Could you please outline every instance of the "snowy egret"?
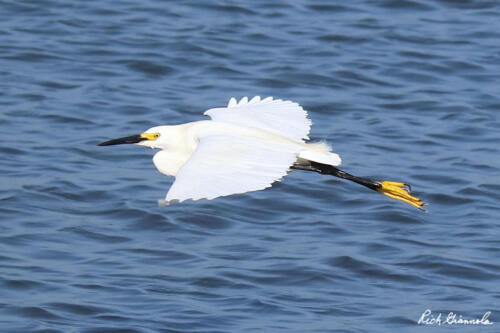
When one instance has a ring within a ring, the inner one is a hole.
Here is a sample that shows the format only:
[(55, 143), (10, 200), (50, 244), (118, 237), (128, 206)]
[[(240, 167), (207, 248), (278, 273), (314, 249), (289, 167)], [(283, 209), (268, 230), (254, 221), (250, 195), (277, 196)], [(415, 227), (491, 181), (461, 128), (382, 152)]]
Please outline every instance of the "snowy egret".
[(331, 147), (324, 142), (306, 143), (312, 123), (308, 117), (307, 112), (298, 104), (290, 101), (256, 96), (249, 100), (246, 96), (239, 101), (231, 97), (227, 107), (210, 109), (205, 112), (211, 119), (170, 126), (159, 126), (148, 129), (144, 133), (102, 142), (98, 146), (105, 146), (121, 144), (135, 144), (161, 150), (154, 155), (153, 162), (159, 172), (169, 176), (174, 176), (175, 180), (166, 196), (165, 202), (205, 199), (212, 199), (223, 196), (265, 189), (286, 175), (291, 169), (306, 170), (334, 176), (349, 180), (421, 209), (424, 204), (420, 199), (411, 195), (409, 184), (386, 181), (378, 181), (354, 176), (336, 168), (341, 162), (341, 158), (331, 151)]

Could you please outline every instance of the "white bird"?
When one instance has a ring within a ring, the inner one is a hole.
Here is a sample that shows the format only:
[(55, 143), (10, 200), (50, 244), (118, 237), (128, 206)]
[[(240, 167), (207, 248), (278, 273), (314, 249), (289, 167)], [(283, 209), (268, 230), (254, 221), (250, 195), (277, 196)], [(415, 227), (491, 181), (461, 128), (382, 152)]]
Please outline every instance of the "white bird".
[(384, 181), (380, 182), (351, 175), (337, 168), (341, 163), (341, 158), (331, 151), (331, 147), (324, 142), (306, 143), (312, 123), (304, 109), (297, 103), (270, 97), (263, 99), (257, 96), (249, 100), (246, 96), (239, 101), (232, 97), (226, 107), (209, 109), (204, 114), (210, 116), (211, 120), (204, 120), (177, 125), (153, 127), (140, 134), (102, 142), (99, 146), (122, 144), (135, 144), (161, 150), (153, 156), (153, 162), (159, 172), (176, 178), (165, 198), (166, 203), (188, 200), (209, 199), (268, 188), (275, 182), (280, 180), (292, 169), (313, 171), (350, 180), (421, 209), (424, 203), (409, 193), (409, 184)]

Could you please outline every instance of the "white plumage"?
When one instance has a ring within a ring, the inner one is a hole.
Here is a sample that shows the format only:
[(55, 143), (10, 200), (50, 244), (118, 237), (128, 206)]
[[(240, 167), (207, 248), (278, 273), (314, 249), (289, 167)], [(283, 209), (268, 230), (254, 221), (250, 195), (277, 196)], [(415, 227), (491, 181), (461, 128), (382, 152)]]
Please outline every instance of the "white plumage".
[(261, 100), (258, 95), (250, 100), (246, 97), (242, 98), (238, 103), (235, 98), (231, 98), (226, 108), (214, 108), (206, 111), (204, 114), (210, 116), (213, 121), (217, 121), (235, 124), (248, 127), (255, 127), (297, 141), (302, 141), (309, 138), (308, 136), (312, 122), (308, 117), (307, 113), (299, 104), (289, 101), (284, 101), (279, 99), (275, 100), (271, 97)]
[(417, 197), (411, 195), (409, 184), (390, 181), (380, 181), (354, 176), (335, 167), (341, 164), (341, 158), (331, 151), (331, 147), (324, 142), (306, 143), (311, 125), (306, 112), (299, 104), (270, 97), (263, 99), (257, 96), (250, 99), (244, 97), (239, 102), (234, 98), (230, 99), (227, 107), (210, 109), (203, 113), (212, 119), (171, 126), (159, 126), (151, 128), (141, 134), (105, 141), (98, 145), (103, 146), (131, 143), (161, 150), (153, 156), (153, 163), (162, 174), (177, 177), (161, 204), (167, 204), (174, 201), (209, 199), (240, 193), (265, 189), (283, 177), (292, 169), (312, 171), (348, 180), (423, 210), (424, 203)]
[(141, 135), (137, 142), (131, 142), (133, 137), (112, 140), (101, 145), (125, 143), (134, 143), (144, 146), (161, 149), (152, 160), (160, 173), (177, 177), (166, 196), (166, 202), (205, 199), (212, 199), (233, 194), (259, 190), (269, 187), (286, 175), (294, 163), (305, 163), (312, 161), (335, 166), (341, 163), (340, 157), (325, 143), (306, 143), (312, 122), (307, 118), (307, 113), (299, 104), (270, 97), (263, 99), (257, 96), (249, 100), (246, 96), (239, 101), (231, 97), (227, 107), (207, 110), (204, 114), (210, 116), (212, 120), (206, 120), (171, 126), (158, 126), (149, 129)]
[(259, 190), (270, 187), (272, 183), (279, 180), (286, 175), (288, 169), (297, 159), (296, 150), (290, 145), (265, 141), (265, 140), (223, 135), (211, 135), (201, 139), (196, 149), (189, 159), (180, 169), (173, 184), (167, 194), (166, 201), (191, 199), (195, 200), (204, 198), (209, 199), (233, 194)]

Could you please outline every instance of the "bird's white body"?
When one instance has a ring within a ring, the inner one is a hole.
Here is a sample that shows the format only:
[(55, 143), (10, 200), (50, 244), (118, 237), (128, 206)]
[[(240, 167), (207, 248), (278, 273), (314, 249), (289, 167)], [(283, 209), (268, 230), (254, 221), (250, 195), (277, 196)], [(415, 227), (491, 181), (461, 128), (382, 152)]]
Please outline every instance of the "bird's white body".
[(238, 102), (232, 98), (226, 108), (210, 109), (204, 113), (213, 119), (170, 126), (159, 126), (148, 129), (145, 134), (158, 133), (157, 139), (142, 141), (136, 144), (161, 150), (153, 157), (154, 166), (163, 174), (177, 177), (166, 197), (167, 202), (191, 199), (195, 200), (203, 198), (209, 199), (232, 194), (264, 189), (285, 176), (294, 163), (306, 163), (312, 161), (336, 166), (342, 162), (326, 143), (306, 143), (311, 125), (306, 112), (296, 103), (268, 98), (262, 100), (257, 96), (250, 100), (244, 98)]
[(422, 209), (424, 203), (418, 198), (411, 195), (408, 184), (388, 181), (381, 182), (354, 176), (336, 168), (341, 162), (340, 157), (331, 151), (331, 147), (324, 142), (306, 143), (312, 122), (307, 118), (307, 113), (299, 104), (289, 101), (275, 100), (271, 97), (263, 99), (257, 96), (249, 100), (246, 96), (238, 102), (232, 97), (226, 107), (207, 110), (204, 114), (210, 116), (211, 120), (198, 121), (179, 125), (154, 127), (141, 134), (109, 140), (98, 144), (104, 146), (131, 143), (161, 150), (153, 156), (154, 165), (162, 173), (169, 176), (174, 176), (175, 180), (161, 204), (185, 200), (212, 199), (223, 196), (265, 189), (286, 175), (292, 168), (317, 172), (331, 175), (349, 180)]
[(333, 154), (329, 152), (329, 148), (326, 144), (320, 143), (305, 143), (300, 141), (296, 141), (260, 129), (207, 120), (177, 125), (152, 127), (149, 131), (161, 133), (162, 142), (150, 141), (144, 141), (137, 144), (139, 145), (162, 149), (154, 155), (153, 160), (155, 166), (162, 173), (168, 176), (176, 176), (179, 170), (189, 159), (202, 139), (212, 136), (223, 136), (248, 139), (250, 140), (255, 139), (285, 145), (297, 151), (297, 158), (301, 158), (310, 160), (313, 155), (317, 155), (316, 159), (311, 159), (318, 162), (328, 162), (333, 165), (339, 165), (339, 160)]

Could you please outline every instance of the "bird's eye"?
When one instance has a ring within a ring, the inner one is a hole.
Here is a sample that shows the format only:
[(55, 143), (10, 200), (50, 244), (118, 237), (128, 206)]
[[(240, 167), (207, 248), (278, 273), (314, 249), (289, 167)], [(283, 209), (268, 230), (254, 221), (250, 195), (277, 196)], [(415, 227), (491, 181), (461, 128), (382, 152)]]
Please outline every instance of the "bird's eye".
[(154, 135), (154, 139), (158, 139), (160, 135), (159, 133), (155, 133)]

